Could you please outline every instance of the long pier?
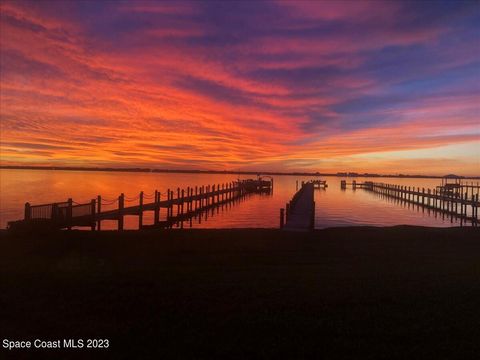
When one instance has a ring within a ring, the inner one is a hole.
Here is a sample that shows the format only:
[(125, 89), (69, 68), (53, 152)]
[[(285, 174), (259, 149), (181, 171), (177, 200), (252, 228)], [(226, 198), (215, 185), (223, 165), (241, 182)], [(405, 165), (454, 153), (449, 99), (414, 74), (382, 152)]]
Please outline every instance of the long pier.
[(286, 204), (286, 208), (280, 210), (280, 227), (286, 230), (305, 231), (314, 229), (315, 212), (314, 189), (319, 185), (311, 180), (310, 182), (303, 183), (301, 187), (295, 194), (290, 202)]
[[(352, 189), (362, 188), (368, 191), (387, 197), (419, 206), (429, 210), (437, 211), (452, 217), (459, 218), (463, 221), (470, 221), (474, 225), (478, 225), (478, 209), (480, 205), (479, 199), (478, 186), (468, 185), (460, 187), (460, 191), (456, 192), (446, 191), (441, 187), (437, 187), (432, 189), (400, 185), (370, 182), (352, 184)], [(341, 188), (345, 189), (344, 185), (342, 180)]]
[[(106, 220), (116, 220), (118, 224), (118, 230), (124, 230), (124, 217), (128, 215), (137, 215), (139, 229), (146, 227), (167, 228), (177, 224), (192, 218), (205, 211), (236, 200), (248, 194), (267, 192), (271, 192), (273, 188), (273, 180), (266, 181), (261, 178), (257, 180), (241, 180), (228, 183), (205, 186), (188, 187), (184, 189), (177, 188), (176, 194), (169, 188), (164, 194), (156, 190), (151, 194), (146, 194), (142, 191), (135, 198), (127, 198), (123, 193), (116, 199), (104, 199), (100, 196), (86, 203), (76, 203), (71, 198), (64, 202), (38, 205), (25, 204), (24, 220), (9, 222), (8, 229), (30, 229), (35, 228), (68, 229), (78, 226), (89, 226), (93, 230), (101, 230), (101, 221)], [(143, 225), (143, 215), (145, 211), (154, 211), (154, 225)], [(166, 212), (165, 220), (160, 222), (160, 211), (163, 207)], [(102, 206), (116, 205), (117, 209), (103, 210)], [(136, 205), (125, 206), (125, 202), (138, 202)]]

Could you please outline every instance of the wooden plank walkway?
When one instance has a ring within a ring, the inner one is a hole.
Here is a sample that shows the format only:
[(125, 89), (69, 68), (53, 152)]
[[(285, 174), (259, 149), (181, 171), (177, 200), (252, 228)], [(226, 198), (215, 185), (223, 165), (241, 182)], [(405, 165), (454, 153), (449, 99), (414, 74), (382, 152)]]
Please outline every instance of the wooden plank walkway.
[[(459, 185), (460, 191), (456, 192), (447, 192), (441, 188), (429, 189), (400, 185), (371, 182), (357, 183), (354, 180), (351, 185), (353, 190), (357, 188), (361, 188), (388, 198), (392, 198), (403, 202), (410, 203), (423, 208), (441, 213), (470, 222), (474, 225), (478, 225), (478, 209), (480, 205), (479, 198), (478, 187), (471, 185)], [(345, 190), (348, 184), (343, 179), (341, 182), (341, 189)]]
[(306, 182), (308, 183), (303, 183), (300, 189), (286, 206), (286, 219), (285, 224), (280, 224), (284, 230), (303, 231), (312, 230), (314, 227), (314, 217), (315, 211), (314, 192), (315, 182)]
[[(138, 215), (139, 228), (143, 228), (143, 212), (148, 211), (154, 211), (154, 227), (170, 227), (174, 224), (185, 221), (205, 211), (234, 201), (248, 194), (254, 193), (271, 192), (273, 188), (273, 179), (266, 181), (261, 178), (256, 180), (250, 179), (209, 186), (189, 187), (185, 190), (178, 188), (174, 198), (175, 192), (169, 189), (163, 194), (157, 191), (149, 195), (142, 192), (134, 198), (130, 199), (125, 197), (123, 193), (116, 199), (110, 200), (103, 199), (99, 196), (84, 204), (79, 204), (70, 199), (65, 202), (37, 205), (25, 204), (25, 215), (23, 220), (13, 221), (8, 224), (8, 229), (29, 229), (42, 227), (47, 228), (71, 228), (77, 226), (89, 226), (94, 230), (100, 230), (102, 220), (116, 220), (118, 224), (118, 230), (124, 230), (124, 217), (128, 215)], [(103, 210), (101, 205), (118, 205), (116, 209)], [(166, 216), (164, 221), (160, 219), (160, 208), (166, 209)], [(138, 201), (137, 205), (125, 206), (125, 201), (129, 202)], [(174, 216), (174, 206), (177, 210)], [(153, 202), (145, 203), (149, 199)], [(162, 194), (166, 199), (161, 199)]]
[(370, 182), (366, 189), (375, 193), (402, 201), (415, 204), (419, 206), (469, 221), (474, 225), (478, 225), (478, 208), (480, 205), (478, 192), (474, 193), (474, 189), (472, 186), (470, 195), (468, 192), (455, 194), (450, 192), (446, 193), (439, 189), (429, 189), (391, 184), (377, 183)]

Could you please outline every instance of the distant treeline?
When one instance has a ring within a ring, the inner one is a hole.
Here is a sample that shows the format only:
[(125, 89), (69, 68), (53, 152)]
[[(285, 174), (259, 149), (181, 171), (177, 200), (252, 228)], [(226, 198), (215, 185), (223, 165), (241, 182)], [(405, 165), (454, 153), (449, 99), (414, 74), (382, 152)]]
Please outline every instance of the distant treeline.
[[(225, 170), (221, 171), (215, 170), (196, 170), (174, 169), (162, 169), (140, 168), (120, 168), (98, 167), (75, 167), (41, 166), (26, 166), (0, 165), (0, 169), (14, 169), (37, 170), (49, 170), (72, 171), (97, 171), (120, 172), (146, 172), (169, 173), (183, 173), (206, 174), (224, 174), (247, 175), (279, 175), (302, 176), (326, 176), (349, 177), (381, 177), (410, 178), (443, 178), (445, 176), (441, 176), (412, 174), (398, 174), (394, 175), (390, 174), (386, 175), (371, 173), (342, 172), (334, 173), (306, 172), (280, 172), (258, 171), (233, 171)], [(453, 178), (468, 179), (480, 179), (480, 176), (473, 176), (469, 177), (459, 176), (452, 174), (450, 174), (445, 177)]]

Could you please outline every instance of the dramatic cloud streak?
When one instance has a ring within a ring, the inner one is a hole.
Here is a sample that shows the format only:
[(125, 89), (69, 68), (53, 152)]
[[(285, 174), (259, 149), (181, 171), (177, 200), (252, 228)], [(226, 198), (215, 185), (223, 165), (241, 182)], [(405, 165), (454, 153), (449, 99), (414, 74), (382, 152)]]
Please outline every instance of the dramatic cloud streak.
[[(249, 169), (338, 171), (352, 169), (381, 172), (424, 171), (440, 174), (451, 171), (480, 175), (480, 125), (479, 120), (480, 86), (480, 11), (478, 2), (367, 2), (342, 1), (188, 2), (19, 2), (1, 1), (1, 55), (1, 156), (3, 164), (44, 164), (96, 166), (141, 166), (207, 169)], [(471, 151), (452, 151), (452, 147)]]

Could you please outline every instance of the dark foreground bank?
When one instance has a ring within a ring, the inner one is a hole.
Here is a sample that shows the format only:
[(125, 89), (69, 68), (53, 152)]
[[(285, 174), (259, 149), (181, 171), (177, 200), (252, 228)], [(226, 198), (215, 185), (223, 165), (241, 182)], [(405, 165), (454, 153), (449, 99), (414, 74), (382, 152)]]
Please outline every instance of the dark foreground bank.
[(344, 228), (322, 230), (309, 233), (291, 233), (274, 230), (201, 230), (138, 232), (61, 232), (55, 235), (13, 236), (2, 232), (0, 244), (0, 340), (109, 339), (109, 349), (45, 350), (1, 350), (1, 354), (17, 358), (46, 357), (77, 358), (109, 357), (114, 358), (213, 359), (287, 358), (291, 359), (426, 358), (446, 359), (474, 357), (480, 355), (480, 230), (473, 228), (438, 229), (414, 227)]

